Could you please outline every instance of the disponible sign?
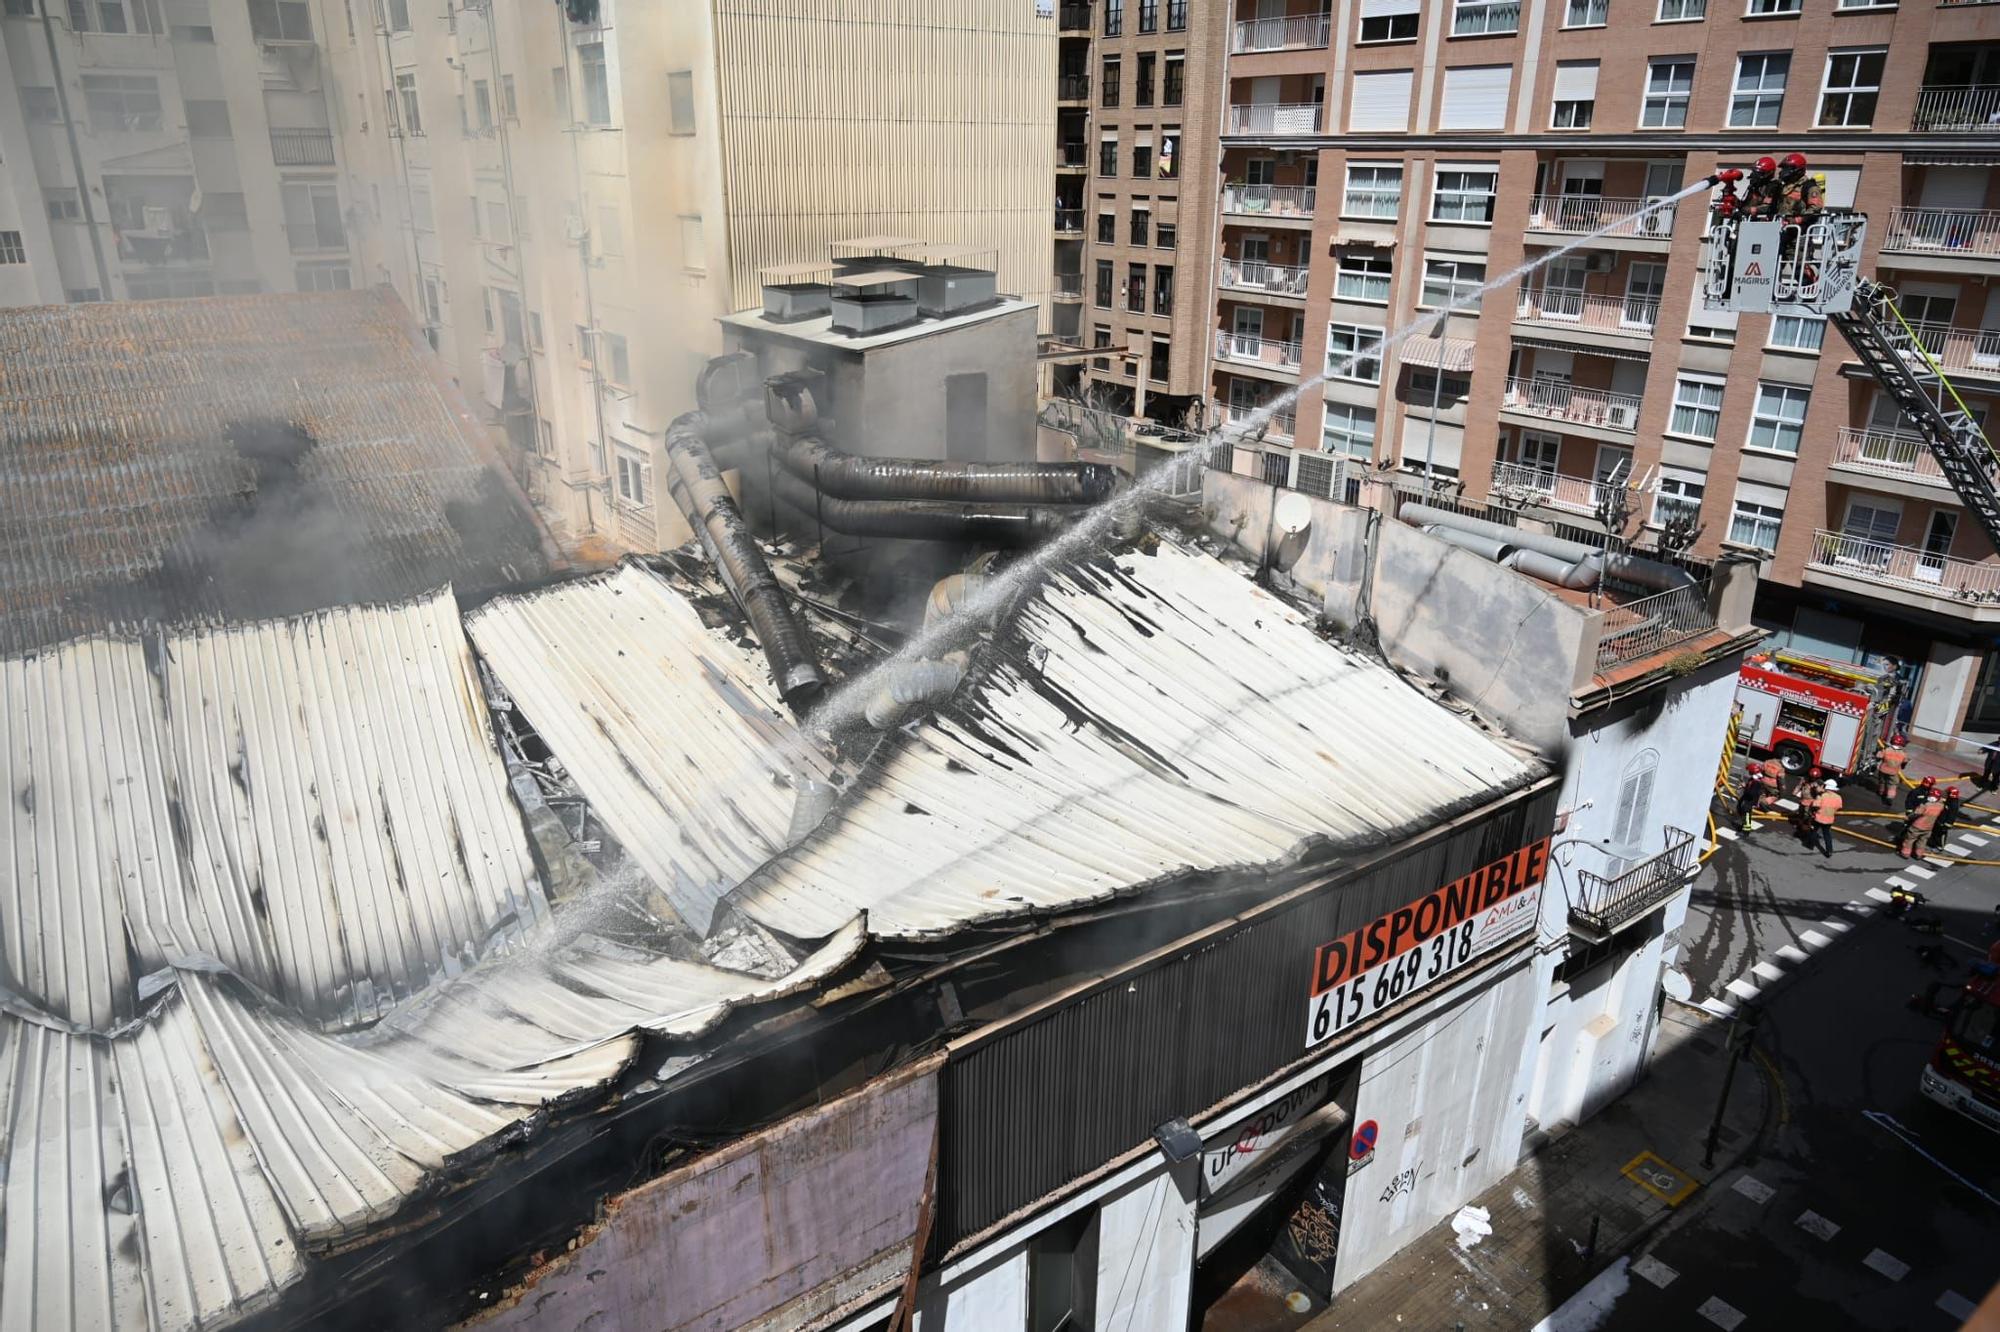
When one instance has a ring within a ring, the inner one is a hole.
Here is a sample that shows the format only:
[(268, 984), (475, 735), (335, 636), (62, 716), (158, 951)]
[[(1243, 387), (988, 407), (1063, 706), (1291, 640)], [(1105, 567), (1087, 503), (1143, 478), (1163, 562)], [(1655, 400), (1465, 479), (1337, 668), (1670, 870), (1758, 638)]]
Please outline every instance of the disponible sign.
[(1203, 1152), (1201, 1183), (1203, 1196), (1212, 1196), (1268, 1158), (1270, 1151), (1288, 1138), (1295, 1128), (1326, 1101), (1331, 1083), (1331, 1073), (1322, 1073), (1236, 1125)]
[(1505, 942), (1533, 928), (1547, 867), (1550, 839), (1545, 837), (1318, 948), (1308, 1015), (1308, 1049), (1330, 1039), (1385, 1008), (1461, 968)]

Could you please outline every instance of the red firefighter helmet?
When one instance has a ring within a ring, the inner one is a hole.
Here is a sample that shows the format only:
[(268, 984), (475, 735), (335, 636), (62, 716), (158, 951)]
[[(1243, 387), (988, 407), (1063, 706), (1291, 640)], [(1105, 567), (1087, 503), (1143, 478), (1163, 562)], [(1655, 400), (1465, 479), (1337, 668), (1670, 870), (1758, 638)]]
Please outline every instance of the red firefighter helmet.
[(1956, 798), (1960, 797), (1960, 788), (1954, 785), (1948, 788), (1946, 792), (1947, 796), (1951, 798)]
[(1802, 171), (1808, 166), (1808, 161), (1805, 156), (1797, 152), (1793, 152), (1786, 155), (1779, 164), (1787, 170)]
[(1778, 162), (1770, 156), (1763, 156), (1755, 160), (1752, 169), (1753, 173), (1766, 176), (1774, 174), (1778, 168)]
[(1892, 735), (1892, 745), (1900, 746), (1906, 743), (1906, 737), (1900, 732)]
[(1933, 776), (1925, 776), (1920, 783), (1920, 787), (1928, 789), (1936, 787), (1936, 778)]

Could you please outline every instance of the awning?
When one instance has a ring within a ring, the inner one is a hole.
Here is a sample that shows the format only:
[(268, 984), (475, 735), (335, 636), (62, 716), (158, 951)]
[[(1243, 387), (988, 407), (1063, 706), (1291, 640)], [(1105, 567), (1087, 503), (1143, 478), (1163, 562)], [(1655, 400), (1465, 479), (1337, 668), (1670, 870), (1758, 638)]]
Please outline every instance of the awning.
[(1399, 350), (1402, 364), (1429, 367), (1441, 365), (1446, 372), (1471, 372), (1476, 344), (1472, 339), (1436, 338), (1417, 336), (1402, 343)]
[[(1516, 334), (1513, 339), (1514, 346), (1535, 349), (1596, 356), (1648, 363), (1654, 358), (1644, 351), (1630, 350), (1603, 342), (1596, 342), (1588, 346), (1581, 346), (1560, 340), (1529, 337)], [(1590, 330), (1594, 332), (1610, 332), (1614, 337), (1616, 333), (1608, 330)], [(1636, 337), (1642, 331), (1634, 329), (1631, 333)]]
[(1980, 154), (1960, 151), (1927, 153), (1915, 152), (1903, 154), (1905, 165), (1991, 167), (2000, 165), (2000, 154)]

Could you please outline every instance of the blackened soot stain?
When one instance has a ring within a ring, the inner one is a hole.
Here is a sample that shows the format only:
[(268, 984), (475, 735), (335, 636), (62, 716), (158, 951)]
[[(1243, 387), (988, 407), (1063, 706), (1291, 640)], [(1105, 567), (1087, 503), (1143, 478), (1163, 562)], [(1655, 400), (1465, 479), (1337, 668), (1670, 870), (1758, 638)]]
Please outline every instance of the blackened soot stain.
[(971, 708), (959, 711), (955, 719), (962, 728), (975, 739), (1006, 756), (1021, 766), (1028, 766), (1030, 760), (998, 736), (985, 728)]
[(1091, 651), (1100, 655), (1104, 655), (1104, 650), (1092, 641), (1087, 631), (1078, 620), (1051, 604), (1044, 608), (1050, 613), (1063, 620), (1070, 628), (1081, 644)]
[(904, 802), (903, 811), (907, 814), (928, 816), (929, 811), (911, 802)]
[(627, 755), (619, 745), (602, 719), (593, 715), (593, 724), (625, 770), (643, 789), (651, 791), (651, 784), (644, 773)]
[(1073, 731), (1088, 725), (1129, 750), (1139, 754), (1158, 766), (1184, 779), (1188, 776), (1178, 765), (1151, 745), (1084, 706), (1070, 694), (1043, 676), (1034, 682), (1034, 687), (1065, 715)]
[(34, 785), (31, 779), (22, 786), (17, 795), (17, 802), (24, 813), (30, 815), (34, 814)]
[(250, 899), (253, 910), (259, 920), (268, 922), (269, 916), (267, 897), (263, 882), (260, 876), (253, 879), (250, 888)]
[(947, 758), (946, 763), (947, 771), (951, 772), (968, 774), (973, 771), (969, 766), (956, 759)]
[(381, 827), (387, 843), (395, 885), (406, 899), (410, 894), (385, 790), (378, 784), (378, 795), (382, 808)]
[(461, 826), (455, 812), (450, 815), (449, 833), (453, 856), (463, 882), (468, 883), (473, 881), (465, 849)]
[(184, 861), (190, 855), (190, 840), (183, 805), (177, 793), (169, 792), (166, 802), (169, 822), (178, 857)]

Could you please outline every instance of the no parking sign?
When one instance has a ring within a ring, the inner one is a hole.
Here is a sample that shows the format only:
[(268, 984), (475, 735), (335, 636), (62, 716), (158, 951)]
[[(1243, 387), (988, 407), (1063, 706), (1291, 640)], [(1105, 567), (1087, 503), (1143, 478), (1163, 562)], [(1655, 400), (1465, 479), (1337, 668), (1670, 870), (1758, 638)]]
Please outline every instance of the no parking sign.
[(1364, 1166), (1372, 1159), (1379, 1135), (1379, 1124), (1373, 1119), (1360, 1122), (1354, 1131), (1350, 1145), (1350, 1173)]

